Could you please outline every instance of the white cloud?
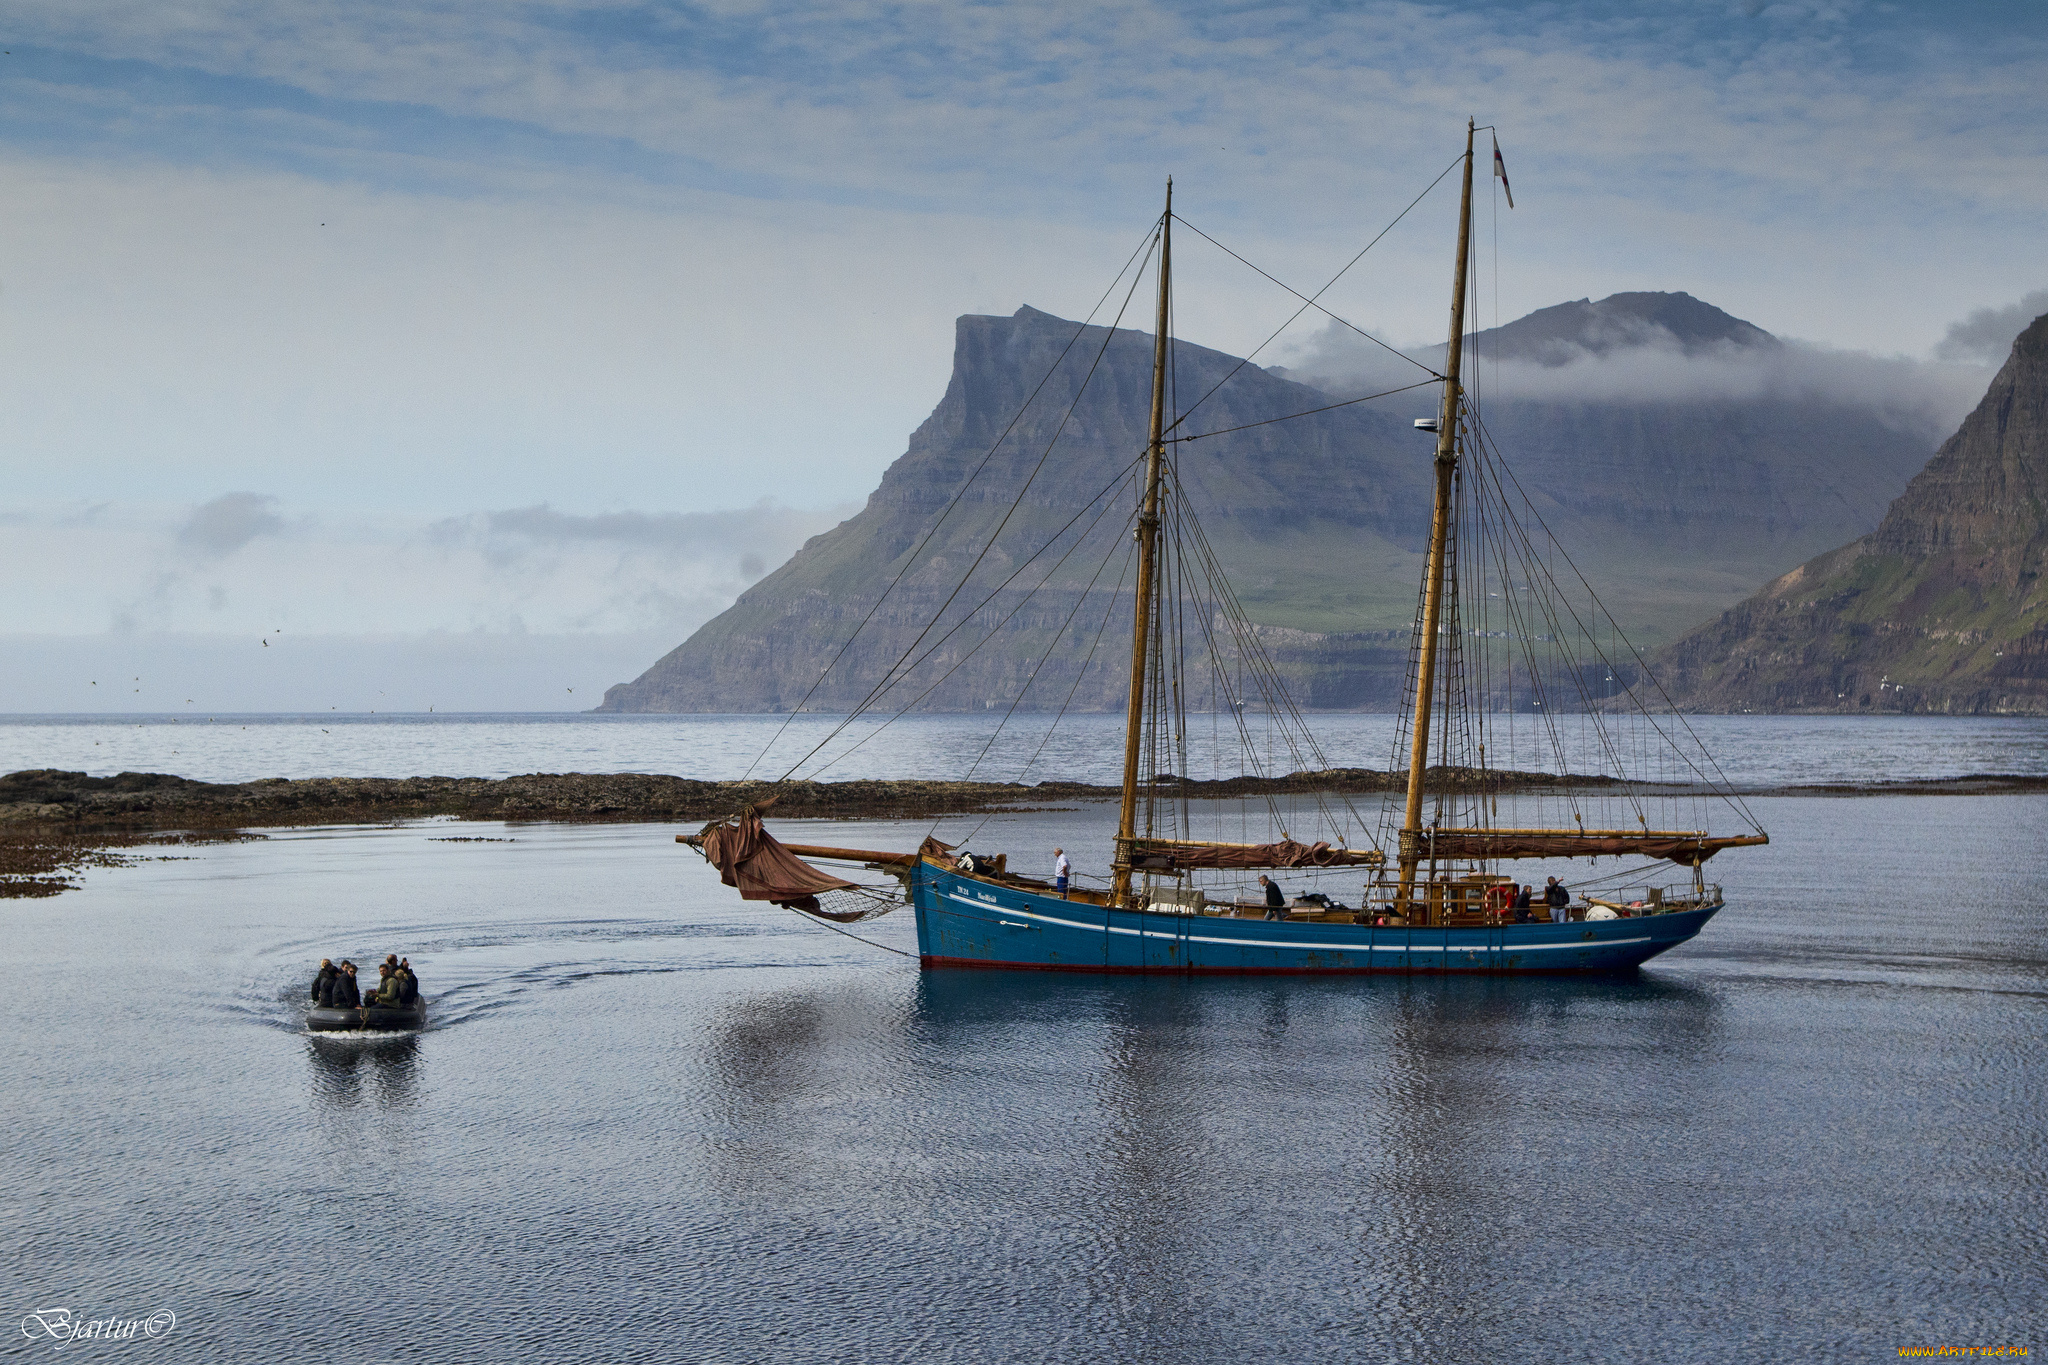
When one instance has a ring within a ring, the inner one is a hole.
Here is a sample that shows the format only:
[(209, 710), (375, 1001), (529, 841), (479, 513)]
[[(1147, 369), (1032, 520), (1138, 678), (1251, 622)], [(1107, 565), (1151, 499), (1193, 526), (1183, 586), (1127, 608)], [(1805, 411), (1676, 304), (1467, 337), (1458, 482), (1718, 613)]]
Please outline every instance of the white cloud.
[[(1501, 124), (1523, 197), (1508, 246), (1539, 275), (1579, 278), (1507, 300), (1514, 312), (1584, 293), (1672, 285), (1676, 263), (1709, 296), (1775, 330), (1868, 347), (1871, 324), (1892, 328), (1880, 350), (1927, 344), (1938, 282), (1975, 293), (2003, 271), (2045, 208), (2042, 41), (2022, 29), (1976, 43), (1962, 18), (1876, 5), (1769, 5), (1746, 19), (1733, 7), (1689, 4), (1469, 8), (1388, 1), (1351, 7), (1216, 9), (1130, 2), (1088, 7), (778, 1), (659, 11), (635, 4), (31, 5), (22, 21), (33, 40), (229, 83), (193, 96), (223, 104), (227, 125), (262, 125), (267, 148), (349, 176), (411, 184), (422, 174), (511, 193), (622, 194), (681, 183), (835, 214), (844, 206), (1093, 229), (1142, 223), (1163, 174), (1177, 170), (1202, 214), (1238, 236), (1330, 261), (1447, 160), (1465, 113)], [(1395, 322), (1416, 323), (1433, 289), (1406, 289), (1393, 271)], [(331, 136), (273, 134), (293, 118), (336, 125)], [(1878, 300), (1858, 287), (1873, 276), (1889, 282)]]
[(728, 604), (764, 570), (856, 509), (796, 510), (766, 501), (738, 511), (669, 515), (572, 516), (542, 506), (429, 521), (399, 515), (281, 518), (273, 498), (238, 493), (189, 512), (132, 505), (107, 509), (83, 526), (58, 509), (23, 514), (0, 544), (0, 572), (14, 589), (0, 608), (0, 634), (88, 636), (108, 631), (239, 635), (251, 641), (277, 633), (382, 636), (481, 631), (494, 634), (659, 633), (677, 642)]
[(197, 508), (177, 532), (177, 543), (208, 555), (223, 555), (238, 550), (260, 535), (281, 530), (284, 524), (275, 511), (276, 498), (246, 492), (225, 494)]
[[(1596, 353), (1582, 348), (1564, 360), (1566, 342), (1549, 342), (1544, 364), (1531, 360), (1491, 361), (1482, 342), (1467, 349), (1468, 380), (1485, 399), (1641, 404), (1697, 402), (1819, 401), (1872, 412), (1893, 426), (1921, 435), (1932, 445), (1946, 438), (1981, 399), (1993, 372), (1986, 365), (1871, 354), (1794, 341), (1768, 347), (1745, 348), (1724, 342), (1687, 354), (1674, 337), (1658, 328), (1663, 337)], [(1345, 396), (1375, 392), (1414, 382), (1422, 371), (1393, 351), (1334, 324), (1286, 349), (1286, 374)], [(1441, 365), (1442, 347), (1409, 346), (1403, 352)]]
[(2039, 317), (2048, 313), (2048, 290), (2035, 290), (2016, 303), (2002, 308), (1980, 308), (1950, 326), (1934, 352), (1941, 359), (1997, 366), (2002, 365), (2017, 335)]
[(1136, 237), (847, 210), (825, 223), (802, 207), (711, 197), (667, 208), (408, 195), (322, 184), (300, 177), (0, 162), (12, 209), (0, 222), (0, 406), (10, 418), (0, 445), (11, 498), (48, 502), (118, 487), (128, 497), (173, 502), (222, 488), (258, 488), (304, 508), (473, 506), (482, 489), (504, 504), (547, 502), (576, 511), (741, 506), (767, 495), (813, 504), (862, 497), (944, 391), (956, 313), (1013, 310), (1062, 262), (1085, 262), (1084, 282), (1058, 285), (1056, 308), (1084, 310)]

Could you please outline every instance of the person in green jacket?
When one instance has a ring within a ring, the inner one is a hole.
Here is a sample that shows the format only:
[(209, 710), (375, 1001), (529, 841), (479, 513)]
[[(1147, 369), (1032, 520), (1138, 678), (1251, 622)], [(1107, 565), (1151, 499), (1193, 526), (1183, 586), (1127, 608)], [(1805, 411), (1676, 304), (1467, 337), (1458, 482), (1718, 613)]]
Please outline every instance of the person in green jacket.
[(386, 968), (377, 991), (365, 1000), (366, 1005), (384, 1008), (399, 1008), (402, 992), (402, 983), (398, 971)]

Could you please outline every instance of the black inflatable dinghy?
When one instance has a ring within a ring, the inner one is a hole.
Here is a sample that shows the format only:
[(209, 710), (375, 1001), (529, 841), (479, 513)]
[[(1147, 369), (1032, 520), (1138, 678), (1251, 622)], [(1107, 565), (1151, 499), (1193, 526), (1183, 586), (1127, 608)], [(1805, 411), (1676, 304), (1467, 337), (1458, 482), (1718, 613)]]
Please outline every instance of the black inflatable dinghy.
[(411, 1005), (395, 1007), (380, 1006), (338, 1007), (315, 1006), (309, 1010), (307, 1018), (308, 1029), (315, 1031), (398, 1031), (423, 1029), (426, 1017), (424, 1001), (416, 1001)]

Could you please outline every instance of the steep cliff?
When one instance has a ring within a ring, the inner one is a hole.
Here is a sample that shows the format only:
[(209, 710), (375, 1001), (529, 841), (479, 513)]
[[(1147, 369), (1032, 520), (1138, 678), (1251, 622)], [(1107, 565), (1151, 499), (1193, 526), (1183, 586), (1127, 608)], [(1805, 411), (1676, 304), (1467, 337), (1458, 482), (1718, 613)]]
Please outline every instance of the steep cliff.
[(2048, 566), (2048, 314), (2024, 330), (1981, 403), (1896, 501), (1873, 533), (1802, 564), (1720, 617), (1674, 644), (1656, 665), (1680, 702), (1705, 710), (1884, 711), (2048, 714), (2048, 602), (2041, 577)]
[[(1032, 691), (1034, 705), (1059, 706), (1098, 632), (1106, 642), (1073, 704), (1088, 709), (1121, 706), (1127, 647), (1103, 621), (1118, 569), (1113, 563), (1086, 611), (1068, 620), (1096, 568), (1125, 545), (1131, 493), (1106, 498), (1019, 581), (978, 614), (974, 607), (1104, 489), (1121, 481), (1145, 447), (1153, 342), (1146, 333), (1085, 328), (1026, 307), (1012, 317), (959, 318), (954, 369), (946, 394), (857, 516), (816, 539), (636, 681), (610, 689), (602, 709), (640, 711), (841, 709), (859, 700), (934, 619), (927, 645), (960, 627), (912, 677), (903, 701), (937, 684), (920, 706), (958, 710), (1008, 703), (1058, 631), (1068, 634)], [(1364, 405), (1256, 427), (1330, 403), (1329, 397), (1204, 347), (1176, 345), (1172, 380), (1183, 410), (1214, 389), (1180, 431), (1179, 482), (1249, 604), (1284, 602), (1337, 619), (1399, 621), (1407, 610), (1428, 516), (1427, 443), (1405, 419), (1431, 409), (1428, 394), (1391, 412)], [(902, 579), (824, 682), (805, 700), (826, 665), (898, 574)], [(1042, 578), (1045, 583), (1004, 629), (1000, 646), (966, 654)], [(981, 563), (964, 592), (952, 593), (979, 555)]]
[[(828, 711), (856, 703), (933, 618), (942, 619), (921, 648), (946, 639), (898, 697), (935, 710), (1004, 706), (1037, 668), (1027, 706), (1061, 705), (1098, 633), (1105, 642), (1072, 701), (1078, 708), (1120, 708), (1127, 647), (1096, 605), (1069, 615), (1104, 553), (1122, 545), (1131, 496), (1120, 492), (1108, 517), (1077, 527), (1018, 582), (1036, 584), (1053, 557), (1072, 551), (990, 648), (967, 653), (1017, 602), (1014, 588), (967, 622), (973, 607), (1143, 452), (1153, 340), (1142, 332), (1086, 329), (1026, 307), (1011, 317), (961, 317), (947, 393), (858, 515), (806, 547), (634, 682), (611, 688), (601, 709), (619, 711), (771, 711), (801, 705)], [(1630, 632), (1654, 644), (1728, 605), (1784, 563), (1868, 529), (1927, 453), (1915, 438), (1854, 409), (1822, 408), (1773, 422), (1726, 404), (1521, 405), (1496, 401), (1486, 409), (1524, 484)], [(1320, 707), (1385, 707), (1397, 698), (1428, 517), (1430, 443), (1410, 422), (1436, 409), (1433, 390), (1257, 427), (1334, 401), (1328, 395), (1222, 353), (1180, 342), (1174, 349), (1174, 410), (1209, 394), (1180, 429), (1179, 484), (1301, 702)], [(811, 694), (824, 667), (872, 610), (874, 618)], [(982, 563), (964, 592), (947, 599), (978, 555)]]

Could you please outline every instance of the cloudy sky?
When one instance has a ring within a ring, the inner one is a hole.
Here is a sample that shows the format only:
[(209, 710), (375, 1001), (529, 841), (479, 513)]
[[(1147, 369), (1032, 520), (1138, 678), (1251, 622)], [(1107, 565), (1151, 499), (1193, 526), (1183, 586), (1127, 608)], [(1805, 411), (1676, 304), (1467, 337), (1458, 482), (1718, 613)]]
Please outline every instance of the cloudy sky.
[[(955, 315), (1035, 307), (1082, 315), (1145, 230), (1170, 172), (1184, 216), (1289, 281), (1320, 283), (1452, 160), (1466, 114), (1499, 125), (1519, 207), (1481, 206), (1482, 321), (1622, 289), (1684, 289), (1780, 335), (1884, 357), (1976, 362), (2047, 280), (2039, 228), (2048, 210), (2048, 28), (2037, 0), (1883, 4), (1862, 0), (1570, 0), (1493, 4), (579, 3), (25, 2), (0, 19), (0, 470), (0, 711), (99, 709), (85, 673), (147, 658), (162, 686), (128, 707), (370, 708), (380, 696), (457, 706), (557, 707), (636, 673), (765, 569), (854, 508), (943, 391)], [(1400, 342), (1441, 340), (1450, 202), (1440, 189), (1330, 297), (1346, 316)], [(1188, 241), (1178, 253), (1181, 334), (1238, 352), (1260, 341), (1293, 306), (1228, 259)], [(480, 662), (416, 687), (405, 662), (412, 647)], [(251, 671), (280, 631), (316, 663)], [(1309, 322), (1261, 359), (1298, 361), (1315, 343)]]

